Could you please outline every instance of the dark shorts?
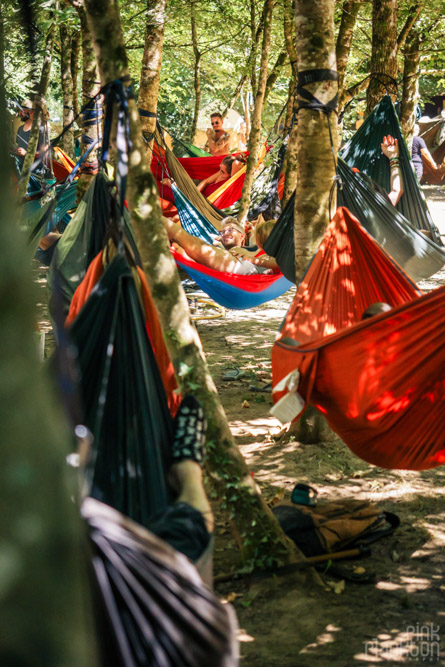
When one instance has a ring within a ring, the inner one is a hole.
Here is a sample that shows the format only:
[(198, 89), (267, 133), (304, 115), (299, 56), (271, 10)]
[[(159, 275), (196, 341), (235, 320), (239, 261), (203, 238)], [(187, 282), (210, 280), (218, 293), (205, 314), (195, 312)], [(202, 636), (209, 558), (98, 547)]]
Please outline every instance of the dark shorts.
[(171, 505), (153, 517), (148, 528), (152, 532), (179, 551), (187, 556), (191, 561), (196, 562), (201, 556), (209, 544), (211, 536), (208, 531), (202, 514), (197, 510), (186, 503), (180, 502)]
[(418, 180), (420, 181), (422, 177), (423, 173), (423, 164), (419, 162), (413, 162), (414, 167)]

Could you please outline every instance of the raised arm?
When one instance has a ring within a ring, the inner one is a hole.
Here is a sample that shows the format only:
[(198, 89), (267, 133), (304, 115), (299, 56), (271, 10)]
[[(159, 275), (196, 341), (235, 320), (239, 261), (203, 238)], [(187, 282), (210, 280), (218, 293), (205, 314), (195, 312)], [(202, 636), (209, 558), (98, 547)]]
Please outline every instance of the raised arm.
[(383, 154), (389, 159), (390, 167), (390, 180), (391, 190), (388, 196), (389, 199), (394, 206), (397, 204), (403, 194), (403, 182), (400, 170), (399, 153), (398, 140), (389, 135), (384, 137), (381, 146)]

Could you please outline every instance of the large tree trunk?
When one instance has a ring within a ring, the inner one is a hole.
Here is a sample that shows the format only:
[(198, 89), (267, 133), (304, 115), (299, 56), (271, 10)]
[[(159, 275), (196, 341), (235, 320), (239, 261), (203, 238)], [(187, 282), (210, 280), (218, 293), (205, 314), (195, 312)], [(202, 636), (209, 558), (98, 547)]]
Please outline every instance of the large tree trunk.
[(356, 20), (361, 4), (361, 0), (345, 0), (342, 7), (342, 16), (336, 44), (336, 53), (337, 69), (339, 77), (338, 85), (339, 95), (339, 101), (343, 98), (344, 80), (349, 56), (352, 43), (353, 33)]
[(416, 115), (416, 107), (419, 100), (419, 87), (420, 67), (421, 45), (421, 38), (420, 33), (416, 28), (410, 31), (406, 41), (404, 51), (403, 80), (403, 86), (401, 110), (401, 120), (402, 130), (407, 141), (411, 140), (413, 133)]
[(271, 37), (272, 19), (272, 13), (274, 4), (273, 0), (265, 0), (263, 15), (264, 19), (264, 24), (261, 59), (260, 66), (260, 72), (255, 100), (248, 145), (249, 155), (247, 159), (245, 178), (242, 191), (239, 218), (242, 219), (248, 211), (250, 199), (250, 194), (259, 153), (260, 143), (261, 123), (267, 80), (267, 70), (269, 55)]
[(73, 84), (71, 63), (72, 61), (72, 47), (73, 33), (71, 28), (66, 24), (62, 24), (59, 28), (61, 56), (60, 66), (61, 70), (62, 97), (63, 103), (63, 129), (70, 125), (70, 129), (66, 131), (63, 137), (63, 149), (72, 159), (74, 156), (74, 130), (72, 124), (74, 118), (73, 105)]
[(81, 35), (79, 31), (75, 31), (72, 37), (71, 66), (71, 72), (73, 84), (73, 108), (74, 116), (78, 116), (80, 108), (79, 105), (78, 90), (79, 66), (81, 43)]
[(201, 89), (200, 72), (201, 54), (198, 47), (197, 33), (196, 28), (195, 5), (195, 0), (191, 0), (191, 30), (194, 60), (194, 81), (195, 101), (193, 117), (190, 132), (190, 140), (194, 144), (196, 132), (201, 99)]
[(34, 161), (36, 151), (38, 143), (41, 121), (43, 114), (43, 108), (45, 108), (44, 98), (47, 90), (51, 68), (56, 26), (53, 20), (46, 36), (44, 54), (40, 80), (33, 100), (35, 109), (30, 135), (27, 152), (25, 156), (22, 171), (22, 178), (19, 183), (17, 191), (18, 198), (21, 199), (25, 197), (30, 175), (29, 171)]
[(65, 458), (73, 444), (52, 383), (38, 359), (36, 340), (36, 319), (35, 306), (38, 297), (33, 282), (23, 236), (11, 222), (18, 217), (10, 199), (9, 142), (5, 129), (8, 125), (3, 87), (0, 86), (0, 221), (0, 255), (1, 277), (0, 302), (0, 437), (2, 445), (2, 464), (0, 468), (1, 576), (0, 614), (3, 628), (0, 650), (0, 665), (43, 665), (50, 667), (65, 665), (92, 667), (97, 664), (87, 603), (88, 599), (83, 546), (84, 536), (77, 510), (70, 497), (77, 492), (72, 477), (68, 485), (68, 474)]
[[(259, 559), (266, 564), (293, 561), (297, 552), (284, 534), (265, 503), (241, 455), (235, 445), (213, 381), (207, 367), (199, 337), (191, 321), (187, 303), (174, 262), (169, 251), (167, 237), (163, 226), (156, 184), (145, 160), (136, 104), (130, 99), (131, 150), (129, 155), (128, 200), (138, 245), (150, 287), (159, 315), (167, 346), (175, 367), (182, 392), (195, 394), (202, 403), (208, 419), (207, 440), (207, 468), (222, 505), (236, 525), (238, 538), (243, 547), (243, 554), (246, 559)], [(103, 83), (129, 75), (117, 0), (86, 0), (89, 24), (93, 36)], [(113, 40), (104, 40), (101, 36), (113, 34)]]
[[(335, 113), (327, 114), (321, 111), (302, 107), (298, 113), (297, 154), (297, 177), (295, 211), (295, 243), (296, 277), (298, 283), (320, 241), (329, 221), (329, 198), (335, 175), (335, 166), (332, 151), (337, 154), (337, 121)], [(333, 11), (333, 0), (296, 0), (296, 23), (298, 51), (297, 55), (299, 75), (307, 70), (320, 69), (335, 70), (335, 49)], [(310, 84), (304, 88), (322, 102), (327, 102), (333, 99), (337, 92), (337, 81), (324, 81)], [(333, 149), (331, 145), (329, 126), (332, 134)]]
[(147, 0), (147, 16), (145, 38), (138, 103), (140, 109), (153, 115), (149, 117), (140, 114), (140, 120), (147, 151), (151, 151), (153, 143), (153, 137), (156, 127), (156, 118), (164, 37), (164, 31), (166, 0)]
[(395, 98), (397, 94), (397, 74), (398, 70), (397, 57), (398, 46), (397, 41), (397, 0), (373, 0), (372, 23), (372, 45), (371, 68), (371, 77), (367, 93), (367, 109), (365, 113), (369, 114), (380, 100), (387, 92)]

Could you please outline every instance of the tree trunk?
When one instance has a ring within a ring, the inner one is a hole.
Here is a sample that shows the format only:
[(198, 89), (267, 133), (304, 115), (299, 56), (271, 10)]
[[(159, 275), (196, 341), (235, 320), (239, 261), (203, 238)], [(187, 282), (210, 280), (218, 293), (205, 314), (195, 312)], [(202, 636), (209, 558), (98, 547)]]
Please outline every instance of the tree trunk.
[(250, 135), (251, 125), (250, 105), (249, 103), (250, 93), (247, 89), (243, 99), (244, 115), (246, 126), (246, 142), (248, 143)]
[[(90, 667), (97, 665), (87, 602), (86, 565), (83, 546), (84, 532), (77, 509), (69, 497), (77, 492), (68, 473), (65, 458), (73, 444), (53, 385), (37, 356), (35, 307), (38, 297), (32, 278), (23, 236), (11, 222), (18, 217), (10, 199), (9, 144), (7, 134), (4, 130), (0, 134), (0, 253), (1, 276), (0, 305), (0, 437), (3, 444), (0, 471), (1, 571), (0, 613), (3, 630), (0, 651), (0, 665), (44, 665), (48, 667), (79, 665)], [(4, 93), (4, 88), (0, 86), (0, 128), (8, 126)]]
[(361, 4), (361, 0), (347, 0), (343, 3), (342, 10), (342, 16), (336, 44), (336, 53), (337, 69), (339, 77), (338, 85), (339, 95), (340, 100), (343, 94), (344, 82), (345, 75), (352, 42), (354, 28), (356, 20)]
[(166, 0), (147, 0), (147, 15), (144, 51), (143, 55), (138, 104), (138, 108), (155, 115), (150, 117), (140, 115), (140, 119), (143, 135), (145, 139), (147, 152), (152, 150), (153, 142), (153, 135), (155, 131), (160, 77), (163, 48)]
[(238, 98), (242, 92), (243, 87), (247, 79), (247, 74), (243, 74), (240, 79), (232, 97), (228, 105), (222, 114), (223, 120), (227, 115), (227, 114), (234, 106)]
[(19, 183), (17, 190), (17, 195), (20, 200), (25, 197), (30, 175), (29, 171), (34, 161), (36, 151), (38, 143), (41, 120), (43, 116), (44, 100), (48, 85), (51, 68), (54, 40), (56, 26), (54, 20), (48, 31), (45, 42), (44, 55), (40, 79), (34, 99), (35, 110), (30, 135), (27, 152), (25, 156), (22, 171), (22, 178)]
[[(256, 27), (256, 4), (255, 0), (250, 0), (250, 20), (251, 38), (252, 42), (251, 46), (250, 63), (250, 79), (253, 97), (256, 95), (257, 82), (256, 69), (256, 57), (259, 38), (260, 40), (260, 34)], [(259, 28), (262, 29), (261, 22)]]
[[(297, 176), (295, 210), (295, 243), (296, 277), (298, 283), (320, 241), (329, 221), (329, 198), (335, 175), (335, 167), (330, 138), (329, 127), (330, 125), (333, 141), (333, 151), (336, 156), (338, 143), (337, 130), (337, 120), (334, 113), (329, 114), (308, 108), (301, 108), (298, 115), (297, 150)], [(335, 50), (333, 12), (333, 0), (296, 0), (296, 24), (298, 51), (298, 70), (300, 74), (305, 71), (316, 69), (335, 70)], [(333, 99), (337, 92), (337, 81), (323, 81), (309, 84), (304, 88), (321, 101), (326, 102)]]
[(279, 55), (272, 69), (267, 78), (265, 92), (264, 96), (263, 107), (266, 100), (281, 72), (281, 69), (285, 62), (287, 58), (287, 51), (282, 51)]
[(249, 207), (251, 187), (253, 182), (254, 174), (257, 164), (260, 145), (261, 121), (264, 104), (265, 95), (267, 80), (267, 69), (269, 54), (271, 37), (272, 19), (272, 13), (274, 4), (273, 0), (265, 0), (263, 15), (264, 17), (264, 25), (260, 68), (260, 72), (255, 100), (248, 145), (249, 155), (247, 159), (245, 179), (243, 185), (239, 216), (240, 221), (244, 217), (247, 212)]
[(73, 84), (73, 110), (74, 116), (78, 116), (80, 108), (79, 106), (78, 89), (79, 65), (79, 60), (81, 44), (81, 36), (79, 31), (74, 31), (72, 38), (71, 65), (71, 72)]
[[(81, 154), (85, 153), (93, 142), (101, 136), (102, 132), (101, 124), (102, 100), (96, 96), (100, 89), (99, 75), (95, 53), (87, 21), (84, 0), (69, 0), (77, 12), (79, 17), (81, 28), (82, 70), (82, 108), (95, 97), (97, 98), (93, 107), (96, 118), (88, 118), (88, 112), (82, 116)], [(82, 172), (77, 185), (77, 197), (80, 201), (88, 187), (98, 166), (98, 144), (89, 154), (83, 164)]]
[(63, 149), (72, 159), (74, 156), (74, 130), (71, 124), (74, 118), (73, 107), (73, 84), (71, 64), (72, 60), (72, 40), (73, 36), (71, 28), (66, 25), (62, 24), (59, 28), (61, 56), (61, 61), (60, 65), (61, 71), (62, 96), (63, 102), (63, 129), (70, 125), (70, 129), (66, 131), (63, 137)]
[(404, 52), (403, 77), (403, 86), (401, 110), (401, 126), (406, 140), (410, 142), (412, 138), (416, 115), (416, 107), (419, 100), (419, 87), (420, 67), (421, 45), (421, 39), (420, 32), (416, 29), (412, 29), (407, 37)]
[[(163, 225), (156, 184), (145, 159), (136, 105), (130, 98), (131, 151), (129, 155), (128, 200), (137, 241), (152, 294), (157, 308), (168, 349), (183, 393), (194, 393), (203, 404), (208, 419), (207, 440), (207, 466), (211, 480), (221, 501), (221, 506), (236, 524), (236, 533), (243, 548), (243, 556), (252, 562), (270, 565), (279, 562), (290, 562), (296, 558), (296, 550), (286, 537), (263, 500), (258, 488), (234, 442), (212, 378), (208, 370), (199, 337), (191, 321), (187, 303), (174, 262), (169, 251), (167, 238)], [(102, 81), (106, 82), (129, 75), (117, 0), (86, 0), (88, 18), (96, 49)], [(101, 36), (113, 34), (113, 40), (104, 40)]]
[(285, 157), (285, 161), (283, 167), (285, 175), (285, 179), (282, 202), (283, 210), (292, 195), (296, 187), (297, 171), (297, 126), (298, 118), (295, 107), (296, 99), (296, 83), (298, 74), (295, 26), (295, 15), (291, 3), (284, 3), (283, 28), (286, 48), (292, 70), (292, 77), (289, 84), (289, 93), (288, 106), (286, 115), (285, 128), (288, 128), (289, 136)]
[(367, 93), (367, 104), (366, 115), (371, 112), (383, 96), (388, 92), (395, 99), (397, 92), (397, 74), (398, 70), (397, 57), (398, 46), (397, 41), (397, 0), (373, 0), (372, 23), (372, 45), (371, 68), (371, 78)]
[(198, 48), (195, 14), (195, 0), (191, 0), (191, 29), (193, 49), (194, 59), (194, 80), (195, 102), (193, 118), (190, 133), (190, 140), (194, 144), (197, 127), (198, 117), (200, 108), (201, 94), (200, 69), (201, 54)]

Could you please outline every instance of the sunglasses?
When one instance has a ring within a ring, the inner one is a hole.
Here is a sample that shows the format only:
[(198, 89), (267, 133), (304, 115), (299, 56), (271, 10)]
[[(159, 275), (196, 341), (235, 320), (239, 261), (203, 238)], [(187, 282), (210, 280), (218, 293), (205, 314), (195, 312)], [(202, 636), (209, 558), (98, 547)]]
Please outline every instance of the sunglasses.
[(220, 232), (221, 235), (228, 233), (234, 233), (232, 232), (243, 233), (241, 230), (231, 227), (227, 227)]

